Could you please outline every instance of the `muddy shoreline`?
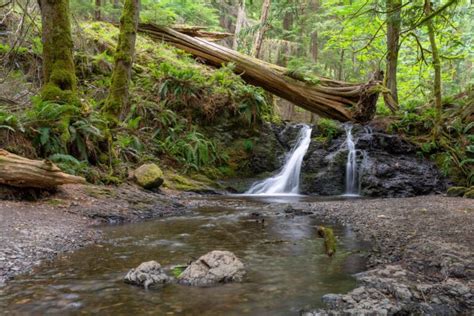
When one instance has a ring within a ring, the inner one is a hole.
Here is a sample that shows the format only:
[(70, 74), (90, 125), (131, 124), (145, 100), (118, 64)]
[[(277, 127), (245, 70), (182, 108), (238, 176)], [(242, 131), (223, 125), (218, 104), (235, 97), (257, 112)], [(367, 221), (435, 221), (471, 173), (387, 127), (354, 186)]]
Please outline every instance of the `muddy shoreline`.
[[(474, 222), (472, 200), (439, 196), (425, 196), (410, 198), (311, 202), (296, 202), (291, 205), (295, 216), (314, 216), (323, 220), (351, 226), (359, 238), (369, 241), (374, 245), (369, 254), (369, 270), (357, 275), (358, 287), (345, 295), (329, 294), (322, 298), (329, 306), (326, 310), (306, 311), (306, 315), (319, 315), (343, 313), (354, 314), (372, 313), (377, 314), (416, 314), (447, 315), (468, 314), (474, 310)], [(16, 202), (0, 201), (0, 242), (3, 246), (0, 250), (0, 286), (16, 275), (27, 272), (44, 260), (53, 259), (57, 254), (71, 251), (101, 240), (101, 226), (141, 221), (164, 216), (187, 214), (200, 203), (212, 204), (212, 201), (190, 202), (183, 193), (169, 192), (162, 194), (144, 192), (133, 186), (114, 188), (87, 186), (65, 186), (58, 194), (38, 202)]]

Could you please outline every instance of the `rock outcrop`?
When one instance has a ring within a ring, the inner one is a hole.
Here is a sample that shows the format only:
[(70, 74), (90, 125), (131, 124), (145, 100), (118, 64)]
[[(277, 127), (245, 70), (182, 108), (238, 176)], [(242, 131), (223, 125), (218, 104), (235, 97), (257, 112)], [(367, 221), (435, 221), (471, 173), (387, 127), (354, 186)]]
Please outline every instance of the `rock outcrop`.
[(235, 282), (241, 282), (245, 274), (244, 264), (232, 253), (228, 251), (213, 251), (204, 255), (189, 265), (183, 273), (182, 272), (178, 279), (178, 283), (185, 285), (205, 287), (222, 283)]
[[(379, 130), (368, 127), (354, 126), (352, 132), (357, 151), (358, 176), (361, 195), (375, 197), (405, 197), (430, 194), (445, 191), (446, 182), (440, 172), (431, 161), (422, 157), (416, 146), (404, 140), (399, 135), (391, 135)], [(345, 184), (346, 164), (348, 153), (345, 134), (343, 125), (337, 123), (330, 135), (316, 126), (313, 127), (312, 141), (305, 157), (302, 169), (301, 189), (302, 193), (313, 195), (340, 195), (345, 193)], [(264, 136), (266, 146), (265, 153), (257, 153), (256, 159), (252, 159), (251, 168), (255, 171), (267, 171), (275, 166), (276, 162), (281, 162), (275, 170), (282, 166), (284, 155), (280, 153), (282, 147), (287, 152), (295, 142), (300, 127), (296, 125), (272, 126), (273, 135), (267, 132)]]
[(131, 284), (145, 288), (145, 289), (158, 287), (171, 281), (171, 278), (166, 275), (161, 266), (158, 262), (154, 261), (148, 261), (150, 262), (145, 262), (139, 265), (137, 268), (130, 270), (124, 278), (124, 282)]

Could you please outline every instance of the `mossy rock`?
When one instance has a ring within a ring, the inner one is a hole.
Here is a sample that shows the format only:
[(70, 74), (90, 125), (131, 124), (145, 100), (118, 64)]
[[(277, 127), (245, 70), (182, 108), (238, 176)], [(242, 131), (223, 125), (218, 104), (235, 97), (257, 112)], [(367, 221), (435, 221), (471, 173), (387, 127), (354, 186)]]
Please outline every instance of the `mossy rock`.
[(452, 197), (460, 197), (464, 195), (468, 190), (466, 187), (450, 187), (447, 191), (447, 196)]
[(134, 173), (134, 177), (138, 185), (146, 189), (154, 189), (158, 188), (163, 184), (164, 180), (164, 175), (162, 170), (154, 163), (145, 164), (136, 169)]
[(463, 197), (465, 198), (474, 199), (474, 187), (472, 187), (468, 189), (465, 193)]

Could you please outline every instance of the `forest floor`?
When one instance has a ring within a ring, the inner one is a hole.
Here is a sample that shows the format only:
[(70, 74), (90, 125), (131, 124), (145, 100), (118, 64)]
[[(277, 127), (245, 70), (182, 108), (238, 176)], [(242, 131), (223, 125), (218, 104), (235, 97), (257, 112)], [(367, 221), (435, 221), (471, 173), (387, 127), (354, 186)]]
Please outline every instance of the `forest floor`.
[[(474, 309), (474, 207), (472, 200), (439, 196), (422, 196), (413, 198), (373, 199), (295, 203), (292, 208), (308, 211), (318, 218), (351, 226), (359, 238), (371, 241), (373, 246), (369, 253), (369, 271), (356, 275), (360, 286), (346, 295), (327, 295), (322, 299), (329, 304), (331, 310), (341, 310), (355, 314), (373, 312), (382, 314), (402, 312), (446, 315), (468, 313)], [(37, 202), (0, 201), (0, 286), (15, 275), (29, 271), (41, 261), (53, 258), (59, 253), (67, 252), (101, 240), (100, 225), (115, 224), (140, 221), (157, 217), (188, 214), (194, 203), (186, 200), (187, 194), (168, 191), (164, 194), (145, 192), (133, 186), (126, 185), (116, 188), (92, 186), (69, 185), (53, 196)]]

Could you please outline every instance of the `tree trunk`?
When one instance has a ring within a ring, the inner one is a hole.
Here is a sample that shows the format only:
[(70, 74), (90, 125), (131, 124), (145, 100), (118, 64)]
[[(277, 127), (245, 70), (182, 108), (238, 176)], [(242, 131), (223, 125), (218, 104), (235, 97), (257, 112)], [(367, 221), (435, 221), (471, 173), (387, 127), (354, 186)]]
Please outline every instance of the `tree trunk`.
[(43, 62), (43, 86), (41, 90), (42, 99), (46, 100), (73, 104), (78, 102), (76, 91), (77, 85), (72, 51), (73, 45), (71, 30), (69, 4), (69, 0), (39, 0), (39, 5), (41, 10), (42, 26)]
[[(426, 23), (428, 29), (428, 33), (431, 46), (434, 72), (434, 82), (433, 89), (434, 93), (435, 107), (437, 114), (438, 120), (441, 116), (442, 112), (442, 103), (441, 80), (441, 63), (437, 46), (436, 41), (433, 20), (429, 18)], [(432, 9), (430, 0), (425, 0), (424, 10), (427, 17), (433, 12)]]
[[(387, 54), (386, 61), (387, 59), (386, 72), (386, 87), (390, 90), (393, 100), (398, 104), (397, 76), (397, 69), (399, 50), (399, 41), (401, 26), (401, 10), (402, 0), (387, 0), (386, 4), (387, 14)], [(388, 107), (392, 107), (389, 103)]]
[(31, 188), (50, 189), (65, 184), (82, 184), (87, 182), (84, 178), (63, 173), (56, 165), (49, 161), (32, 160), (12, 154), (5, 150), (0, 149), (0, 184), (17, 187), (26, 188)]
[(268, 27), (267, 22), (271, 4), (271, 0), (264, 0), (262, 5), (262, 9), (260, 21), (260, 27), (256, 34), (252, 52), (252, 55), (257, 58), (259, 57), (264, 37), (264, 35)]
[(338, 68), (338, 72), (337, 76), (338, 80), (342, 81), (343, 80), (344, 68), (344, 58), (345, 50), (343, 49), (341, 49), (340, 58)]
[(234, 35), (233, 44), (232, 46), (234, 50), (237, 50), (238, 48), (239, 33), (241, 32), (245, 19), (246, 15), (245, 8), (245, 0), (240, 0), (240, 1), (236, 23), (236, 25)]
[(101, 12), (101, 0), (95, 0), (95, 20), (100, 21), (102, 19)]
[(129, 86), (131, 78), (132, 65), (134, 60), (136, 36), (139, 19), (139, 0), (125, 0), (124, 6), (120, 23), (120, 33), (115, 56), (115, 64), (112, 76), (109, 94), (106, 100), (104, 110), (112, 119), (117, 120), (118, 116), (122, 121), (129, 112)]
[(153, 24), (141, 24), (140, 31), (145, 32), (152, 38), (159, 42), (165, 41), (204, 60), (209, 64), (218, 67), (230, 63), (235, 64), (234, 71), (245, 80), (295, 104), (300, 107), (324, 117), (335, 119), (343, 122), (350, 121), (363, 123), (371, 120), (375, 113), (375, 107), (379, 93), (383, 89), (379, 72), (367, 83), (348, 83), (291, 71), (283, 67), (265, 62), (211, 42), (198, 38), (194, 38), (165, 27), (161, 27)]

